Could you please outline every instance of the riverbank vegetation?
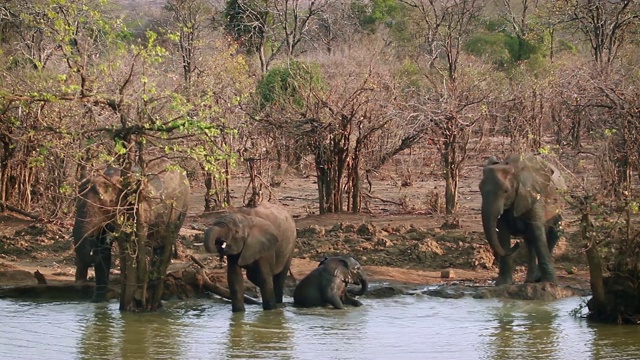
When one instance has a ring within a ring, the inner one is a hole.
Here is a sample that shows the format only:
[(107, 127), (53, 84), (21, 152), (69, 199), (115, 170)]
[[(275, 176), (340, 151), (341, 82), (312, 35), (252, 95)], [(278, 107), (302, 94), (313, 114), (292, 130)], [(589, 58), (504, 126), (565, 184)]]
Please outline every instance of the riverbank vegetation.
[[(390, 0), (312, 1), (284, 0), (219, 1), (179, 0), (137, 2), (121, 0), (39, 0), (0, 4), (0, 207), (38, 219), (63, 221), (73, 217), (73, 200), (79, 181), (109, 163), (128, 169), (143, 169), (150, 158), (167, 154), (185, 169), (193, 184), (205, 186), (204, 211), (219, 209), (231, 204), (230, 183), (247, 180), (231, 177), (241, 171), (249, 176), (242, 202), (246, 204), (267, 199), (286, 177), (311, 175), (317, 179), (317, 213), (363, 212), (372, 201), (390, 202), (405, 209), (438, 213), (449, 227), (459, 226), (459, 177), (476, 159), (513, 152), (542, 153), (563, 168), (571, 189), (565, 196), (569, 210), (579, 219), (572, 235), (584, 244), (589, 262), (593, 297), (589, 303), (589, 318), (605, 321), (636, 323), (640, 312), (640, 231), (637, 225), (640, 146), (639, 45), (640, 5), (633, 1)], [(434, 164), (439, 185), (419, 209), (372, 192), (372, 184), (385, 176), (384, 169), (394, 166), (402, 187), (412, 187), (421, 168)], [(137, 194), (143, 177), (127, 175), (124, 182), (123, 213), (130, 229), (135, 229)]]

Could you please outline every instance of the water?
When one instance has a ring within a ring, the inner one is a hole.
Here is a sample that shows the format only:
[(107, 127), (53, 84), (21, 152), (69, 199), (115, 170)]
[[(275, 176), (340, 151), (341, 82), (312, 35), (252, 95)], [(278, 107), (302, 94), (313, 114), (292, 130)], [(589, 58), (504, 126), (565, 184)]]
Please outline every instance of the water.
[(0, 359), (344, 359), (600, 359), (640, 359), (640, 329), (629, 326), (595, 325), (570, 315), (570, 311), (579, 305), (582, 299), (575, 297), (548, 303), (520, 301), (433, 298), (426, 296), (401, 296), (382, 300), (363, 299), (365, 306), (341, 311), (330, 309), (296, 309), (289, 305), (285, 308), (266, 312), (255, 306), (247, 306), (247, 312), (232, 314), (228, 303), (211, 300), (195, 300), (165, 303), (165, 307), (161, 312), (141, 314), (120, 313), (116, 302), (104, 304), (57, 302), (32, 302), (0, 300)]

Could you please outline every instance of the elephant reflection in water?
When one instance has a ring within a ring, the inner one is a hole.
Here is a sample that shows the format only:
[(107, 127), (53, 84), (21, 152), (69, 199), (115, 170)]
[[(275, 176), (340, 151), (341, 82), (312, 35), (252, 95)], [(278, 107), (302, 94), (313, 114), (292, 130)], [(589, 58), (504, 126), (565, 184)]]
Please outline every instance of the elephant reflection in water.
[(105, 303), (96, 306), (92, 315), (87, 317), (81, 330), (81, 334), (77, 348), (81, 359), (91, 359), (108, 358), (117, 353), (121, 344), (118, 334), (118, 328), (119, 320), (115, 319), (120, 317), (117, 310), (111, 310), (108, 305)]
[(563, 347), (560, 343), (560, 334), (556, 322), (559, 321), (558, 310), (553, 308), (548, 304), (533, 303), (524, 305), (520, 302), (503, 301), (501, 306), (496, 306), (490, 313), (497, 323), (493, 333), (488, 336), (494, 341), (488, 342), (485, 357), (492, 359), (509, 359), (528, 358), (531, 354), (535, 354), (536, 358), (552, 359), (559, 358), (571, 358), (570, 354), (562, 354)]
[(118, 358), (127, 359), (149, 359), (166, 358), (177, 359), (181, 357), (183, 351), (180, 346), (181, 342), (177, 337), (179, 333), (178, 329), (182, 327), (179, 315), (169, 311), (141, 313), (118, 312), (117, 308), (110, 308), (106, 305), (96, 307), (93, 316), (87, 319), (78, 348), (82, 359)]
[(228, 349), (226, 353), (226, 358), (261, 359), (294, 359), (293, 332), (288, 323), (284, 311), (258, 311), (248, 313), (243, 312), (233, 313), (230, 320), (228, 336)]

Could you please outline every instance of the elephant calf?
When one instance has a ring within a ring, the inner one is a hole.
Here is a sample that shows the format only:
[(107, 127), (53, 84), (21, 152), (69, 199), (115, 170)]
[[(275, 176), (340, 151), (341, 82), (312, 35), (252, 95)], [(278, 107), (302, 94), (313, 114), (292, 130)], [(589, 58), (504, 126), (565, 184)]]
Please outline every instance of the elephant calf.
[[(294, 305), (300, 307), (323, 307), (327, 305), (331, 305), (337, 309), (343, 309), (345, 304), (356, 306), (362, 306), (361, 302), (350, 295), (362, 295), (367, 292), (368, 282), (365, 274), (359, 263), (351, 257), (347, 256), (337, 256), (335, 257), (326, 257), (319, 263), (318, 267), (301, 280), (294, 290)], [(348, 283), (362, 286), (357, 292), (351, 293), (347, 290)]]

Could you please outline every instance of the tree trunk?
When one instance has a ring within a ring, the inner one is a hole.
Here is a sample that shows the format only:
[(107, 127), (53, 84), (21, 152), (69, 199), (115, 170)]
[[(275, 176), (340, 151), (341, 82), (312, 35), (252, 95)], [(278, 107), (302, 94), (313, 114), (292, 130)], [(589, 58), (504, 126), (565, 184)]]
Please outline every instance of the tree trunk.
[(592, 298), (589, 300), (588, 305), (590, 312), (595, 315), (596, 318), (606, 314), (606, 310), (607, 306), (606, 301), (601, 259), (600, 255), (597, 248), (597, 244), (590, 238), (589, 232), (591, 231), (592, 225), (589, 214), (585, 212), (582, 214), (580, 224), (582, 238), (587, 241), (587, 245), (586, 254), (588, 262), (590, 278), (590, 284), (592, 292)]

